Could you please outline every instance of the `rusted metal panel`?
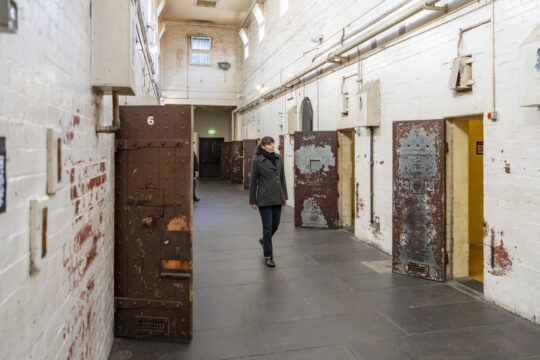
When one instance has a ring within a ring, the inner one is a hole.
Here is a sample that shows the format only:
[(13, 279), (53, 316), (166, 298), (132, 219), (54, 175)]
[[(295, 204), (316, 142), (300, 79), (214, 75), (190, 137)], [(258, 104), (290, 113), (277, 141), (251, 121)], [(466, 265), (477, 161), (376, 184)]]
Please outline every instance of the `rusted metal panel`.
[(180, 341), (189, 341), (192, 337), (192, 213), (192, 190), (193, 158), (191, 144), (191, 107), (182, 105), (168, 106), (124, 106), (120, 108), (122, 127), (117, 136), (116, 146), (115, 219), (115, 332), (117, 336)]
[(337, 204), (338, 190), (337, 183), (338, 179), (337, 168), (337, 131), (311, 131), (309, 132), (295, 132), (294, 137), (295, 161), (295, 186), (294, 190), (295, 200), (295, 226), (336, 229), (338, 225), (338, 211)]
[(284, 148), (285, 137), (284, 135), (280, 135), (279, 138), (278, 152), (282, 159), (284, 159), (284, 154), (285, 146)]
[(243, 184), (243, 141), (232, 141), (231, 144), (231, 182), (236, 183)]
[(244, 184), (244, 189), (249, 190), (250, 175), (252, 162), (255, 155), (257, 144), (257, 139), (243, 139), (243, 150), (244, 158), (243, 160), (244, 176), (243, 180)]
[(225, 142), (221, 144), (221, 175), (223, 179), (230, 179), (231, 173), (230, 169), (231, 169), (230, 155), (231, 153), (231, 143), (229, 142)]
[(445, 126), (445, 120), (426, 120), (422, 121), (410, 121), (394, 122), (393, 129), (393, 272), (439, 281), (445, 281)]

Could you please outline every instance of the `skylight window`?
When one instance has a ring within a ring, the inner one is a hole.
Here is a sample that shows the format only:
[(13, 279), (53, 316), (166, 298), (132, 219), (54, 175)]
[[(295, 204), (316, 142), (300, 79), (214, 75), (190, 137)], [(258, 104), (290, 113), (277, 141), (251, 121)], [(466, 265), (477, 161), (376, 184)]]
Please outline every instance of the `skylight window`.
[(259, 26), (258, 34), (259, 40), (260, 43), (264, 38), (265, 32), (265, 27), (264, 23)]
[(286, 13), (289, 7), (289, 0), (280, 0), (280, 15), (282, 15)]
[(257, 22), (259, 26), (263, 24), (264, 22), (264, 17), (262, 4), (256, 4), (253, 9), (253, 13)]
[(249, 41), (246, 29), (244, 28), (242, 28), (239, 32), (239, 36), (240, 36), (244, 45), (248, 43)]

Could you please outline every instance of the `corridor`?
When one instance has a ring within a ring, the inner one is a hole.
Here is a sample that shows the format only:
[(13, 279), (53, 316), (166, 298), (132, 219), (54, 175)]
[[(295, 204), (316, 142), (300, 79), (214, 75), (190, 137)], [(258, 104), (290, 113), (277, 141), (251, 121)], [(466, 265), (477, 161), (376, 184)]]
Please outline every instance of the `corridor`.
[(481, 295), (473, 293), (452, 282), (438, 283), (392, 274), (390, 270), (390, 256), (356, 239), (348, 232), (294, 228), (292, 208), (287, 207), (282, 215), (282, 224), (274, 239), (276, 269), (266, 268), (262, 261), (262, 251), (257, 241), (261, 229), (259, 215), (248, 206), (247, 192), (240, 186), (221, 181), (199, 181), (197, 194), (202, 200), (194, 206), (194, 335), (191, 344), (141, 341), (116, 337), (110, 360), (194, 359), (309, 360), (398, 359), (540, 359), (540, 328), (483, 300)]

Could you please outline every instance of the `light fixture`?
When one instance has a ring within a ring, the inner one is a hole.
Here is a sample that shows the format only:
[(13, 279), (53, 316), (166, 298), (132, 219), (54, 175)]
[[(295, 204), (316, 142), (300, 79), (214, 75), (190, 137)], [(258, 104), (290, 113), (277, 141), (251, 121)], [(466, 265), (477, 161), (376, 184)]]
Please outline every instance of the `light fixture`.
[(230, 67), (230, 63), (228, 62), (218, 62), (218, 67), (222, 70), (227, 71)]
[(241, 28), (239, 32), (239, 36), (240, 36), (244, 45), (246, 45), (249, 41), (247, 34), (247, 29), (245, 28)]
[(253, 9), (253, 13), (258, 24), (260, 25), (265, 22), (264, 21), (263, 8), (263, 4), (260, 4), (256, 3)]

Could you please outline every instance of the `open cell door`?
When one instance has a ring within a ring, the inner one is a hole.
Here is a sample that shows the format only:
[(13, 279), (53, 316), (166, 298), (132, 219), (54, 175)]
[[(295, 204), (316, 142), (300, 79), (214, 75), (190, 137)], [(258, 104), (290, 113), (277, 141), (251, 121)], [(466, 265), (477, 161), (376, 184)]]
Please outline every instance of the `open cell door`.
[(231, 141), (231, 152), (230, 156), (231, 166), (230, 181), (233, 183), (243, 184), (243, 141)]
[(162, 340), (185, 341), (192, 339), (192, 203), (193, 191), (192, 187), (193, 159), (191, 141), (191, 106), (121, 106), (120, 111), (122, 127), (117, 136), (115, 167), (115, 282), (114, 286), (115, 304), (115, 336)]
[(338, 179), (337, 168), (337, 131), (307, 131), (305, 132), (295, 132), (294, 137), (295, 163), (294, 183), (295, 209), (295, 226), (335, 229), (338, 227), (338, 190), (337, 183)]
[(445, 120), (426, 120), (424, 121), (403, 121), (393, 122), (393, 272), (439, 281), (445, 281), (445, 139)]
[(244, 178), (243, 176), (244, 189), (247, 190), (249, 189), (250, 177), (252, 161), (255, 156), (255, 153), (257, 145), (257, 139), (243, 139), (243, 152), (244, 156), (243, 160), (243, 164)]

